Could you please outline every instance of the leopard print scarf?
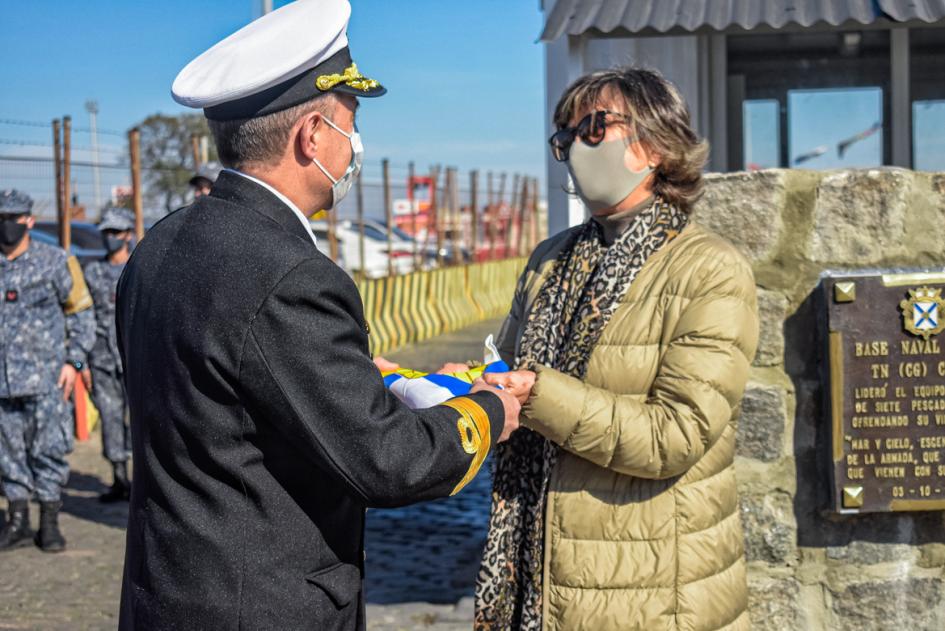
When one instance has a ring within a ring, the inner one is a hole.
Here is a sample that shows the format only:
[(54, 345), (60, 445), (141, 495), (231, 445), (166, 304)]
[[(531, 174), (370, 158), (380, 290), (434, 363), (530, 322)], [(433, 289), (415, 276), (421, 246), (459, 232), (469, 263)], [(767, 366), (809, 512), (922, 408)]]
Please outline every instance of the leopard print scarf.
[[(651, 255), (678, 235), (687, 222), (687, 215), (657, 197), (650, 207), (642, 211), (610, 247), (604, 246), (601, 227), (593, 220), (588, 221), (559, 256), (535, 300), (524, 328), (514, 368), (533, 370), (535, 366), (544, 365), (583, 380), (592, 351), (637, 274)], [(537, 433), (523, 427), (496, 448), (493, 466), (493, 490), (489, 532), (477, 581), (475, 627), (476, 631), (540, 631), (542, 624), (542, 600), (544, 511), (551, 472), (557, 460), (559, 447)]]

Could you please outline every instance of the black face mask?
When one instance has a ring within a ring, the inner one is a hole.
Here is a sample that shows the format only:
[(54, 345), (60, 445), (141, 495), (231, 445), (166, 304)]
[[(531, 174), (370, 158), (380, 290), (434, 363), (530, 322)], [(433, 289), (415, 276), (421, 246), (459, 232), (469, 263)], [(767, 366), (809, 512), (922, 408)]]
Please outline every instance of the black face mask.
[(114, 253), (120, 250), (127, 245), (129, 245), (127, 241), (119, 237), (110, 235), (105, 235), (105, 241), (107, 252), (110, 254)]
[(6, 248), (10, 248), (20, 243), (24, 236), (27, 230), (26, 224), (20, 223), (13, 219), (0, 220), (0, 245)]

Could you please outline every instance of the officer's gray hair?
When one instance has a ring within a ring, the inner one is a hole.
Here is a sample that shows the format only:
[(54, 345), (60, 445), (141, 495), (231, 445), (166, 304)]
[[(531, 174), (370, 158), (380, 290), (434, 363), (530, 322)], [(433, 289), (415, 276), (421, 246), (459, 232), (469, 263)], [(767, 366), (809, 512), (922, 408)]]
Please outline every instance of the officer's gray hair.
[(255, 118), (220, 121), (208, 120), (209, 126), (215, 142), (220, 162), (226, 167), (240, 169), (248, 164), (274, 165), (282, 158), (288, 139), (288, 134), (301, 117), (316, 111), (328, 117), (332, 116), (337, 100), (334, 95), (328, 93), (291, 108)]

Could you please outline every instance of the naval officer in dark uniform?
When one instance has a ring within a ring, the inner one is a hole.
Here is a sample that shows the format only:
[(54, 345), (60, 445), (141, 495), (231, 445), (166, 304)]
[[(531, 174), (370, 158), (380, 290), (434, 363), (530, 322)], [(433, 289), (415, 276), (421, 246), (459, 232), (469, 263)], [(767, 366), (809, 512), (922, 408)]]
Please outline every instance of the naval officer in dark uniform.
[(209, 195), (159, 221), (133, 252), (118, 286), (117, 325), (131, 415), (134, 469), (119, 626), (123, 629), (279, 629), (356, 630), (365, 628), (362, 588), (364, 508), (389, 507), (455, 494), (476, 475), (490, 448), (517, 427), (518, 403), (509, 395), (480, 383), (471, 394), (427, 410), (410, 411), (388, 393), (370, 357), (361, 300), (350, 278), (316, 249), (306, 216), (336, 205), (358, 172), (362, 152), (354, 121), (358, 97), (381, 96), (385, 88), (361, 74), (350, 58), (345, 31), (350, 12), (347, 0), (298, 0), (252, 23), (191, 62), (177, 77), (172, 91), (179, 102), (204, 109), (225, 169)]

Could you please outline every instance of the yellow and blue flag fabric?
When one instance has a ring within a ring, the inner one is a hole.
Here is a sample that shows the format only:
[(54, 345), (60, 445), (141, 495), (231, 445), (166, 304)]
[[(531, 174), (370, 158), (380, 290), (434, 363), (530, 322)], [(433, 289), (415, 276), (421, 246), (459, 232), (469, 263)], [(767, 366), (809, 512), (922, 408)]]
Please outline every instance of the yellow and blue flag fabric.
[(462, 372), (446, 374), (432, 374), (403, 368), (393, 371), (382, 371), (385, 384), (395, 396), (413, 409), (423, 409), (441, 404), (452, 398), (468, 394), (474, 381), (486, 373), (508, 372), (510, 368), (499, 356), (490, 335), (485, 342), (485, 360), (483, 364)]

